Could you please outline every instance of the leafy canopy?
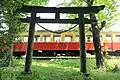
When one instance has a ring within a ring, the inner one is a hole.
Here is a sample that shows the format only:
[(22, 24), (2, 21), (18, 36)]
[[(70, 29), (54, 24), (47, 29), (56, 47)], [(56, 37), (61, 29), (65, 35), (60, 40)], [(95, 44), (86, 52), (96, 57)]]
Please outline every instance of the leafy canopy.
[[(98, 21), (99, 27), (100, 25), (100, 23), (105, 20), (106, 21), (106, 25), (105, 28), (107, 28), (113, 26), (118, 19), (120, 18), (119, 13), (118, 11), (117, 13), (117, 0), (93, 0), (93, 6), (105, 5), (105, 9), (101, 11), (97, 14), (96, 14)], [(79, 7), (83, 6), (87, 6), (87, 3), (86, 2), (91, 0), (70, 0), (69, 2), (66, 0), (62, 0), (65, 2), (61, 2), (59, 6), (65, 6), (63, 7), (67, 6), (71, 7), (70, 6), (72, 7), (73, 5), (74, 7), (77, 6), (78, 7), (79, 5)], [(68, 15), (69, 18), (78, 17), (77, 15)], [(85, 17), (89, 17), (89, 15), (85, 15)], [(86, 26), (87, 30), (87, 32), (89, 28), (87, 27)]]
[(20, 33), (26, 31), (28, 27), (28, 24), (25, 24), (21, 23), (21, 20), (20, 22), (19, 18), (24, 16), (24, 14), (22, 13), (17, 12), (16, 10), (22, 7), (22, 5), (35, 5), (39, 6), (44, 5), (49, 1), (47, 0), (4, 0), (2, 10), (3, 12), (2, 13), (4, 17), (5, 22), (7, 26), (3, 26), (5, 25), (2, 26), (4, 27), (0, 26), (0, 43), (3, 43), (3, 44), (0, 44), (0, 46), (4, 46), (3, 45), (5, 43), (8, 49), (9, 52), (15, 39)]
[(19, 18), (23, 16), (23, 14), (21, 13), (16, 12), (16, 10), (22, 7), (22, 5), (37, 5), (38, 6), (43, 5), (48, 2), (46, 1), (48, 0), (4, 0), (4, 2), (3, 13), (4, 17), (7, 27), (4, 27), (4, 29), (7, 33), (6, 38), (7, 36), (7, 40), (5, 41), (9, 40), (13, 41), (14, 38), (20, 33), (26, 30), (28, 25), (26, 24), (21, 23), (19, 19)]

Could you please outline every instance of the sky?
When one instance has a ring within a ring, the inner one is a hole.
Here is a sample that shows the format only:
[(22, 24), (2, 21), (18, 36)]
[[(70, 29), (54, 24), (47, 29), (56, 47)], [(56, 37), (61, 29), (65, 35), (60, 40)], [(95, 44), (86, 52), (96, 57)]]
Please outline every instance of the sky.
[[(51, 30), (54, 30), (55, 31), (56, 30), (62, 29), (60, 28), (61, 24), (58, 23), (54, 23), (52, 24), (52, 23), (46, 23), (45, 25), (44, 23), (39, 23), (42, 26), (46, 28)], [(49, 0), (49, 2), (48, 4), (47, 7), (56, 7), (60, 2), (63, 2), (64, 0)], [(41, 18), (47, 18), (48, 20), (49, 18), (52, 19), (53, 18), (54, 19), (55, 18), (55, 14), (41, 14), (40, 15), (38, 14), (38, 16), (41, 16)], [(37, 24), (35, 30), (37, 31), (38, 30), (42, 29)], [(65, 16), (60, 16), (61, 19), (66, 17)], [(63, 26), (66, 26), (66, 24), (62, 24)], [(66, 0), (68, 2), (72, 0)], [(67, 24), (68, 27), (70, 24)], [(63, 28), (63, 27), (62, 27)]]
[[(40, 25), (48, 29), (53, 30), (58, 30), (59, 26), (59, 24), (53, 23), (55, 24), (49, 23), (45, 23), (47, 24), (41, 23), (39, 23)], [(41, 16), (41, 18), (49, 18), (47, 19), (51, 18), (50, 19), (54, 18), (55, 15), (53, 14), (39, 14), (36, 16)], [(59, 3), (57, 1), (59, 0), (49, 0), (49, 2), (47, 6), (48, 7), (54, 7)], [(35, 30), (38, 31), (36, 30), (41, 30), (41, 28), (37, 25), (36, 24)]]
[[(116, 20), (116, 24), (112, 26), (109, 30), (114, 31), (119, 31), (120, 33), (120, 18), (117, 22)], [(118, 1), (119, 8), (118, 6), (118, 11), (120, 14), (120, 0), (116, 0)]]

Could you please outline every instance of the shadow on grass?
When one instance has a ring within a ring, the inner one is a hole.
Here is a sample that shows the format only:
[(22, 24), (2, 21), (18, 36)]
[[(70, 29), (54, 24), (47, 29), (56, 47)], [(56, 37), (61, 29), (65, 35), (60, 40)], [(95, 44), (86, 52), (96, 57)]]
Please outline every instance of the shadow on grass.
[(20, 76), (19, 75), (18, 80), (32, 80), (32, 77), (28, 76)]
[(39, 60), (35, 60), (33, 61), (32, 70), (32, 74), (22, 74), (20, 73), (24, 71), (24, 66), (23, 61), (16, 61), (16, 65), (14, 67), (10, 67), (3, 70), (0, 69), (0, 80), (86, 80), (83, 78), (89, 78), (89, 77), (93, 80), (119, 80), (120, 78), (120, 72), (114, 72), (116, 73), (104, 71), (98, 69), (94, 69), (95, 65), (95, 60), (88, 60), (87, 63), (88, 63), (87, 65), (87, 69), (90, 74), (91, 75), (85, 75), (88, 77), (84, 77), (83, 74), (80, 73), (79, 68), (79, 60), (57, 60), (51, 61), (47, 60), (43, 61), (42, 60), (38, 61)]
[(83, 80), (84, 77), (83, 76), (80, 72), (70, 68), (68, 68), (65, 66), (67, 68), (65, 68), (61, 66), (56, 65), (54, 66), (46, 66), (36, 65), (32, 65), (32, 74), (26, 74), (20, 73), (24, 71), (24, 65), (18, 65), (20, 66), (16, 66), (8, 68), (7, 67), (4, 71), (0, 71), (1, 75), (0, 74), (1, 80)]
[(48, 66), (48, 67), (37, 66), (33, 66), (33, 72), (32, 77), (33, 75), (33, 80), (83, 80), (83, 77), (80, 72), (76, 71), (71, 69), (72, 70), (68, 69), (61, 68), (59, 67), (60, 68)]

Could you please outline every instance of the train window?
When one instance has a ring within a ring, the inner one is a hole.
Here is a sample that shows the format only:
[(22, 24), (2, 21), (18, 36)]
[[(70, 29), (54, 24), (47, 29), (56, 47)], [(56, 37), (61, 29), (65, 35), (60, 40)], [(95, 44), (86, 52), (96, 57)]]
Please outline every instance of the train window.
[(109, 41), (111, 40), (111, 35), (110, 34), (106, 34), (106, 40), (110, 40)]
[(36, 35), (34, 38), (34, 42), (40, 42), (40, 37)]
[(20, 40), (20, 37), (16, 37), (15, 40), (18, 41)]
[(91, 42), (90, 37), (89, 35), (87, 38), (87, 42)]
[(87, 42), (92, 42), (93, 39), (92, 35), (87, 35)]
[(79, 35), (76, 35), (75, 40), (75, 41), (79, 41)]
[(116, 35), (116, 40), (119, 41), (120, 41), (120, 35)]
[(61, 40), (61, 36), (59, 35), (54, 35), (54, 41), (56, 42), (60, 42)]
[(107, 34), (106, 33), (106, 37), (111, 37), (111, 35)]
[(27, 42), (28, 40), (28, 36), (24, 36), (24, 42)]
[(65, 40), (63, 41), (68, 42), (72, 42), (72, 36), (68, 36), (70, 35), (66, 36), (65, 35)]
[(50, 42), (51, 40), (50, 41), (50, 36), (48, 34), (47, 36), (43, 36), (43, 42)]

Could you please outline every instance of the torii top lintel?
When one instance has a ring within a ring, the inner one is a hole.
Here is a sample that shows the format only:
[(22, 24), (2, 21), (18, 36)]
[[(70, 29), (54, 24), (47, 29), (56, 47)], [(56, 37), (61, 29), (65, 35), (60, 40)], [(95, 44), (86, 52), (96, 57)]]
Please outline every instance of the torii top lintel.
[(104, 5), (100, 6), (96, 6), (86, 7), (49, 7), (35, 6), (29, 6), (23, 5), (21, 9), (18, 10), (25, 13), (30, 13), (34, 11), (34, 12), (39, 13), (69, 13), (74, 14), (81, 13), (86, 14), (93, 13), (97, 13), (101, 10), (103, 10), (105, 6)]

